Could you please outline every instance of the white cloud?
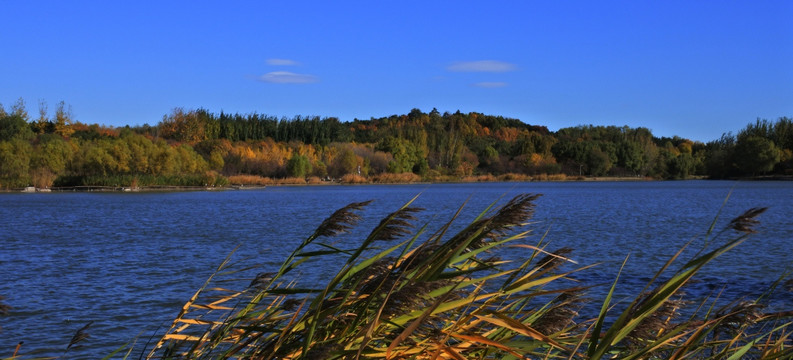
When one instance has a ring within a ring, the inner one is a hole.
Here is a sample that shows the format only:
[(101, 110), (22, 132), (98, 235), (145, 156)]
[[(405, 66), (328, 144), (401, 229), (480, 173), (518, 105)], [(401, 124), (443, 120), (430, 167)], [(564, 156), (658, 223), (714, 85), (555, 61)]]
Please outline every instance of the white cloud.
[(477, 87), (488, 88), (495, 88), (504, 87), (508, 85), (506, 82), (481, 82), (473, 84), (473, 86)]
[(288, 84), (286, 83), (298, 84), (315, 83), (319, 81), (319, 78), (313, 75), (307, 74), (300, 74), (284, 71), (277, 71), (273, 72), (270, 72), (263, 75), (258, 78), (262, 82), (273, 83)]
[(296, 61), (288, 59), (284, 59), (272, 58), (271, 59), (267, 59), (266, 62), (268, 65), (279, 66), (295, 66), (300, 64)]
[(454, 63), (447, 67), (447, 71), (460, 72), (507, 72), (516, 70), (516, 66), (514, 64), (501, 61), (491, 60), (483, 60), (479, 61), (459, 62)]

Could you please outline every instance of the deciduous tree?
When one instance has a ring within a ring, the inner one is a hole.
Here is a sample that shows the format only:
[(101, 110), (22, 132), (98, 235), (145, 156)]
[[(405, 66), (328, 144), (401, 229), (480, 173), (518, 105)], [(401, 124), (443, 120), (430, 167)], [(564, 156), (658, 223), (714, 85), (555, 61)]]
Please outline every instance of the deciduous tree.
[(755, 175), (760, 174), (764, 174), (772, 170), (776, 164), (780, 161), (780, 151), (770, 139), (757, 136), (739, 137), (736, 147), (736, 163), (739, 169), (745, 173)]

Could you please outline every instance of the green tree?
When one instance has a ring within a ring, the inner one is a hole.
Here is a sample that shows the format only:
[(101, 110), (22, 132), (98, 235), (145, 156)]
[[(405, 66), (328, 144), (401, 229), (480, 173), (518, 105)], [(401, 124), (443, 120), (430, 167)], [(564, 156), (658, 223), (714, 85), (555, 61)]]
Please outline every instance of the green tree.
[(154, 144), (147, 138), (137, 134), (124, 133), (121, 137), (121, 141), (125, 142), (129, 153), (128, 171), (133, 174), (144, 174), (151, 173), (150, 167), (151, 159), (154, 153)]
[(312, 172), (312, 166), (308, 158), (303, 155), (295, 154), (287, 161), (287, 171), (288, 175), (293, 177), (304, 178)]
[(213, 170), (219, 171), (223, 169), (225, 165), (225, 159), (224, 161), (223, 151), (219, 149), (215, 149), (210, 152), (210, 155), (208, 161), (209, 168)]
[(590, 175), (597, 176), (601, 176), (606, 175), (612, 166), (612, 161), (608, 154), (598, 148), (593, 148), (589, 153), (587, 161), (587, 168)]
[(667, 178), (676, 179), (685, 179), (695, 172), (696, 166), (696, 162), (691, 153), (683, 153), (669, 158), (667, 165)]
[(33, 184), (38, 187), (48, 187), (52, 185), (56, 177), (63, 174), (72, 158), (73, 153), (73, 149), (71, 145), (60, 137), (52, 134), (40, 134), (38, 144), (33, 150), (31, 158), (31, 175)]
[(16, 138), (27, 140), (33, 138), (33, 133), (28, 123), (21, 117), (15, 114), (0, 117), (0, 141), (7, 141)]
[(780, 152), (771, 140), (763, 137), (755, 136), (750, 136), (746, 137), (740, 137), (737, 142), (735, 152), (735, 159), (738, 169), (744, 173), (753, 175), (764, 174), (772, 170), (776, 164), (780, 161)]
[(732, 133), (725, 133), (719, 139), (707, 143), (705, 147), (706, 156), (705, 159), (705, 173), (711, 178), (716, 179), (720, 179), (735, 175), (736, 169), (734, 158), (736, 140)]
[(422, 148), (417, 146), (406, 139), (402, 139), (389, 136), (385, 138), (377, 145), (376, 149), (380, 151), (384, 151), (389, 153), (393, 156), (393, 160), (388, 165), (388, 171), (392, 173), (396, 173), (413, 172), (419, 174), (424, 174), (429, 168), (426, 157)]
[(334, 159), (332, 165), (329, 170), (330, 175), (334, 177), (339, 178), (347, 174), (357, 173), (358, 164), (358, 158), (352, 150), (347, 148), (343, 148), (340, 152)]
[(617, 153), (618, 159), (618, 165), (634, 173), (634, 175), (638, 175), (645, 165), (645, 160), (642, 147), (638, 142), (632, 141), (623, 141), (618, 146)]
[(173, 175), (198, 174), (208, 170), (208, 164), (205, 159), (196, 152), (194, 150), (189, 144), (182, 144), (172, 149), (175, 156), (175, 166), (172, 172)]
[(30, 166), (30, 155), (32, 151), (31, 146), (27, 141), (17, 138), (7, 141), (0, 141), (0, 187), (8, 188), (15, 187), (22, 187), (30, 184), (29, 170)]
[(149, 172), (153, 175), (167, 175), (174, 174), (178, 165), (176, 162), (176, 151), (163, 140), (161, 139), (153, 143), (152, 152), (149, 159)]
[(80, 148), (79, 152), (75, 154), (74, 163), (74, 173), (85, 176), (106, 176), (114, 172), (117, 164), (114, 158), (108, 151), (109, 146), (107, 146), (106, 141), (97, 141), (83, 144)]

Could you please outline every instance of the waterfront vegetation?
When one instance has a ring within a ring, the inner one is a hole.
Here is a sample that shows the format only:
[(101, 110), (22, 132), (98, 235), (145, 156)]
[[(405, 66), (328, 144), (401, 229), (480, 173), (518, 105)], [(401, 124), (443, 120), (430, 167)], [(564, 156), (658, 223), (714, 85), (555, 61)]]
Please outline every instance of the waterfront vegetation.
[[(753, 233), (764, 208), (752, 208), (734, 218), (722, 229), (711, 228), (702, 238), (687, 243), (697, 254), (685, 260), (681, 248), (632, 299), (616, 299), (619, 274), (612, 284), (585, 284), (576, 279), (576, 274), (600, 265), (575, 263), (570, 256), (572, 248), (551, 249), (547, 235), (534, 234), (529, 227), (537, 194), (523, 194), (497, 208), (494, 203), (458, 233), (448, 232), (458, 213), (449, 215), (448, 223), (432, 234), (424, 234), (427, 225), (418, 221), (422, 210), (409, 202), (384, 218), (353, 247), (335, 238), (352, 231), (368, 202), (352, 203), (332, 213), (272, 272), (236, 265), (233, 251), (185, 304), (168, 329), (149, 340), (137, 339), (121, 347), (111, 356), (164, 359), (605, 359), (787, 359), (793, 356), (793, 311), (766, 311), (765, 302), (777, 291), (792, 291), (784, 273), (759, 299), (724, 299), (718, 291), (705, 298), (690, 298), (685, 290), (707, 264), (727, 251), (741, 251), (742, 243)], [(333, 257), (336, 268), (322, 268), (328, 279), (321, 287), (303, 283), (301, 274), (316, 271), (317, 258)], [(89, 324), (76, 333), (68, 347), (84, 341), (89, 346)], [(498, 257), (503, 250), (524, 252), (526, 256), (517, 262)], [(603, 298), (592, 298), (589, 293), (593, 286), (606, 287)]]
[[(753, 207), (718, 229), (714, 223), (704, 236), (692, 239), (657, 270), (655, 275), (627, 298), (619, 295), (621, 269), (610, 284), (586, 284), (579, 275), (606, 265), (575, 263), (575, 249), (553, 247), (553, 234), (535, 233), (531, 227), (537, 194), (521, 194), (499, 206), (496, 201), (463, 226), (453, 225), (464, 209), (431, 219), (444, 223), (439, 227), (421, 220), (422, 209), (413, 205), (415, 198), (377, 222), (369, 232), (356, 227), (370, 201), (350, 203), (329, 215), (279, 263), (264, 269), (239, 257), (235, 248), (181, 308), (176, 317), (155, 334), (143, 334), (118, 348), (106, 358), (191, 359), (590, 359), (787, 359), (793, 357), (793, 313), (786, 303), (767, 308), (768, 300), (779, 297), (778, 292), (793, 291), (789, 270), (781, 269), (779, 277), (756, 298), (725, 298), (723, 291), (701, 292), (702, 298), (687, 294), (702, 269), (725, 252), (744, 251), (765, 209)], [(61, 358), (79, 355), (100, 333), (93, 333), (90, 321), (75, 333)], [(10, 359), (25, 359), (29, 350), (21, 342)], [(307, 283), (305, 274), (325, 273), (323, 282)], [(0, 316), (14, 311), (0, 302)], [(633, 260), (627, 255), (622, 265)], [(518, 252), (522, 256), (502, 256)]]
[(155, 125), (112, 127), (82, 124), (74, 119), (68, 107), (62, 101), (50, 118), (45, 104), (40, 104), (38, 118), (31, 118), (22, 99), (7, 109), (0, 105), (0, 188), (85, 186), (96, 185), (123, 187), (162, 185), (200, 186), (249, 185), (260, 183), (304, 183), (319, 179), (347, 179), (356, 182), (395, 182), (402, 177), (407, 181), (481, 181), (485, 179), (579, 179), (583, 177), (615, 177), (681, 179), (693, 176), (719, 178), (793, 175), (793, 120), (784, 116), (773, 122), (759, 119), (734, 135), (726, 132), (720, 139), (704, 143), (676, 137), (656, 137), (646, 128), (582, 125), (551, 132), (544, 126), (527, 124), (519, 120), (477, 113), (441, 113), (433, 109), (429, 114), (413, 108), (408, 114), (344, 122), (332, 117), (301, 117), (285, 118), (256, 114), (214, 114), (202, 109), (190, 110), (176, 109)]

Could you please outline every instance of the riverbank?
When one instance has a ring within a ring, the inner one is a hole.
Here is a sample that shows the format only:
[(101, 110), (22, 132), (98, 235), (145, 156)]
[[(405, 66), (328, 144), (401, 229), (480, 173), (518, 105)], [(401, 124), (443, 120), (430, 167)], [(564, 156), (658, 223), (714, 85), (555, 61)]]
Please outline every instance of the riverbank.
[(241, 177), (233, 177), (236, 181), (232, 181), (230, 185), (218, 186), (194, 186), (160, 185), (131, 187), (125, 186), (108, 186), (92, 185), (39, 188), (33, 187), (0, 189), (0, 192), (13, 193), (88, 192), (137, 192), (202, 191), (249, 190), (263, 189), (268, 186), (328, 186), (337, 185), (432, 184), (479, 183), (514, 182), (622, 182), (661, 181), (647, 177), (569, 177), (556, 175), (548, 176), (533, 176), (513, 174), (507, 174), (499, 176), (486, 175), (458, 177), (446, 176), (427, 179), (418, 176), (412, 177), (401, 174), (387, 174), (368, 178), (356, 175), (346, 176), (340, 179), (298, 178), (288, 178), (276, 179), (246, 175)]
[[(382, 219), (421, 193), (411, 206), (423, 208), (414, 232), (430, 221), (419, 241), (434, 233), (465, 204), (446, 238), (450, 238), (499, 198), (504, 202), (515, 194), (526, 192), (545, 194), (537, 202), (533, 236), (525, 241), (532, 246), (548, 243), (547, 251), (568, 247), (575, 250), (567, 256), (583, 265), (603, 263), (590, 272), (573, 275), (578, 284), (609, 284), (593, 288), (588, 297), (602, 301), (627, 253), (631, 255), (614, 298), (624, 299), (631, 292), (638, 294), (646, 283), (638, 279), (651, 279), (672, 253), (709, 227), (720, 208), (725, 222), (750, 207), (769, 206), (758, 234), (753, 234), (750, 251), (738, 251), (710, 269), (698, 286), (685, 288), (693, 299), (712, 293), (711, 284), (730, 286), (723, 294), (754, 294), (753, 289), (765, 290), (791, 262), (780, 251), (790, 237), (793, 183), (763, 181), (736, 183), (726, 181), (568, 182), (509, 182), (478, 184), (327, 186), (280, 186), (258, 191), (196, 191), (149, 193), (106, 193), (0, 194), (0, 212), (4, 220), (0, 227), (8, 260), (0, 263), (0, 274), (10, 274), (0, 285), (0, 294), (12, 309), (10, 315), (0, 317), (0, 349), (11, 349), (24, 340), (19, 359), (60, 356), (76, 331), (91, 320), (90, 337), (68, 352), (71, 359), (100, 359), (134, 338), (159, 337), (181, 309), (230, 251), (242, 244), (232, 262), (243, 268), (256, 264), (239, 288), (248, 286), (256, 274), (277, 272), (282, 261), (331, 214), (348, 203), (374, 200), (362, 214), (358, 228), (336, 239), (336, 248), (348, 250), (359, 244)], [(345, 259), (311, 260), (311, 266), (293, 270), (302, 276), (294, 288), (324, 289)], [(529, 256), (526, 248), (504, 248), (503, 259), (524, 262)], [(413, 236), (401, 235), (401, 239), (373, 244), (385, 250)], [(134, 351), (136, 360), (144, 344), (139, 340)], [(783, 293), (779, 301), (790, 301)], [(732, 191), (727, 205), (723, 200)]]
[[(232, 181), (230, 185), (218, 186), (194, 186), (160, 185), (132, 187), (118, 186), (77, 186), (42, 188), (29, 187), (23, 188), (0, 189), (0, 192), (12, 193), (16, 192), (29, 193), (74, 192), (150, 192), (252, 190), (262, 189), (268, 186), (329, 186), (336, 185), (435, 184), (517, 182), (630, 182), (667, 181), (648, 177), (620, 177), (616, 176), (594, 177), (581, 176), (571, 177), (560, 175), (544, 175), (534, 176), (515, 174), (466, 176), (462, 177), (447, 176), (435, 177), (429, 179), (416, 176), (405, 176), (405, 174), (384, 174), (368, 178), (356, 175), (350, 175), (337, 179), (320, 179), (316, 177), (304, 178), (285, 178), (277, 179), (247, 175), (232, 177), (236, 181)], [(793, 176), (759, 176), (727, 180), (746, 181), (793, 181)], [(705, 176), (688, 177), (686, 180), (708, 180)]]
[(13, 189), (6, 189), (0, 190), (0, 192), (42, 193), (63, 192), (158, 192), (181, 191), (214, 191), (237, 190), (252, 190), (265, 188), (265, 186), (246, 186), (233, 185), (229, 186), (156, 186), (130, 187), (100, 186), (81, 186), (63, 187), (41, 188), (30, 187)]

